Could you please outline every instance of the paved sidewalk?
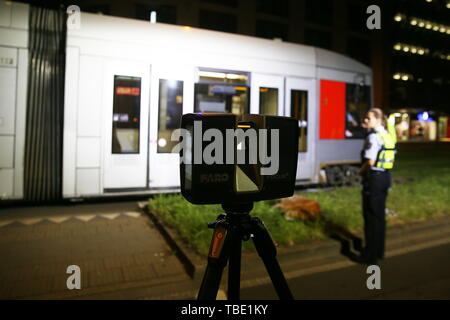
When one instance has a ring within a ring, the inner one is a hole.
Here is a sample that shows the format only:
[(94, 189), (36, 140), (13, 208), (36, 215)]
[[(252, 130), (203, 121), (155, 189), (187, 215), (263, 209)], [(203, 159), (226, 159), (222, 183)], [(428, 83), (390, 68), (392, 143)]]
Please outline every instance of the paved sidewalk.
[[(343, 236), (339, 242), (332, 239), (313, 242), (291, 248), (278, 248), (278, 260), (289, 284), (295, 283), (298, 278), (317, 276), (326, 273), (334, 273), (338, 277), (342, 270), (360, 270), (356, 274), (367, 276), (365, 270), (366, 266), (359, 265), (349, 259), (347, 255), (355, 251), (352, 243), (347, 243), (347, 239)], [(402, 257), (408, 254), (414, 254), (423, 250), (434, 248), (450, 243), (450, 216), (438, 218), (423, 222), (413, 223), (406, 225), (389, 228), (387, 238), (386, 259), (381, 262), (381, 267), (388, 266), (398, 257)], [(116, 299), (120, 298), (131, 299), (196, 299), (204, 271), (199, 271), (194, 279), (150, 287), (132, 288), (119, 292), (111, 292), (85, 298)], [(243, 293), (254, 287), (258, 288), (264, 285), (272, 286), (269, 278), (262, 262), (256, 254), (243, 253), (242, 260), (241, 286)], [(226, 299), (227, 268), (223, 274), (221, 288), (219, 292), (219, 298)], [(355, 294), (352, 299), (374, 299), (378, 297), (376, 292), (367, 293), (367, 288), (362, 295)], [(200, 264), (194, 262), (200, 270), (206, 263), (206, 259), (200, 259)], [(365, 279), (360, 282), (365, 284)], [(419, 264), (424, 262), (418, 261)]]
[[(150, 286), (188, 279), (182, 265), (148, 218), (144, 215), (136, 202), (119, 202), (121, 203), (83, 204), (66, 206), (9, 208), (0, 210), (0, 255), (2, 262), (0, 266), (0, 299), (33, 298), (72, 298), (143, 286)], [(81, 290), (67, 290), (66, 281), (69, 276), (65, 271), (69, 265), (78, 265), (81, 269)]]

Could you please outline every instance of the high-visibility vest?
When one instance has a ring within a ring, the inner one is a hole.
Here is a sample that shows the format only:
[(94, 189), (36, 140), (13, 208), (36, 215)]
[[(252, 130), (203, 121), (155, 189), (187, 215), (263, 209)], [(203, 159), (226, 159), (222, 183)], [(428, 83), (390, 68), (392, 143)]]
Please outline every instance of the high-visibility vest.
[(396, 140), (397, 142), (395, 128), (392, 123), (388, 124), (388, 132), (377, 132), (376, 134), (379, 136), (383, 143), (382, 149), (379, 151), (376, 163), (375, 162), (375, 167), (384, 169), (388, 170), (393, 168), (395, 159), (396, 149)]

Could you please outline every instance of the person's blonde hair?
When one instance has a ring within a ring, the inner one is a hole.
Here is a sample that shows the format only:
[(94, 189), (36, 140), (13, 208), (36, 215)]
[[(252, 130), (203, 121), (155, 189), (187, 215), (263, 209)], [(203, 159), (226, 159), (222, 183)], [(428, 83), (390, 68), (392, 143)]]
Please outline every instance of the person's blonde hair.
[(386, 127), (386, 117), (383, 111), (379, 108), (372, 108), (367, 112), (373, 114), (375, 118), (381, 120), (381, 124), (385, 127)]

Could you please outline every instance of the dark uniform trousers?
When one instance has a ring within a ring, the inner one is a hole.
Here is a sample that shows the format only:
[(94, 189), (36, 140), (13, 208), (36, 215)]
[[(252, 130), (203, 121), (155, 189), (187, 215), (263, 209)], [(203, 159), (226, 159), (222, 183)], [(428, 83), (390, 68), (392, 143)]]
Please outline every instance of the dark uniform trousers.
[(391, 184), (391, 176), (389, 170), (383, 171), (367, 170), (369, 171), (363, 181), (363, 189), (362, 193), (365, 234), (365, 248), (364, 255), (366, 259), (373, 260), (384, 258), (385, 238), (386, 223), (385, 216), (385, 210), (387, 194)]

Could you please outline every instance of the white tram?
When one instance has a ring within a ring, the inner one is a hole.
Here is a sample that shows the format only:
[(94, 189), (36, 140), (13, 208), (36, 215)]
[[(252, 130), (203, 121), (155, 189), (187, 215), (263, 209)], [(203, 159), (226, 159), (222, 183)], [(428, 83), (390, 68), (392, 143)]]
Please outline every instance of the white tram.
[[(329, 182), (336, 183), (351, 176), (353, 166), (359, 162), (359, 153), (363, 143), (361, 118), (371, 103), (372, 72), (370, 68), (346, 56), (315, 47), (193, 28), (92, 14), (82, 13), (80, 29), (67, 30), (62, 171), (62, 198), (79, 198), (174, 191), (179, 187), (178, 154), (170, 152), (174, 143), (170, 139), (172, 131), (177, 128), (182, 113), (203, 112), (255, 113), (290, 116), (298, 119), (301, 130), (297, 177), (298, 184), (314, 184), (322, 181), (325, 168)], [(28, 62), (28, 5), (13, 3), (7, 9), (3, 4), (0, 13), (0, 99), (0, 194), (3, 199), (22, 199), (24, 186), (23, 168)]]

